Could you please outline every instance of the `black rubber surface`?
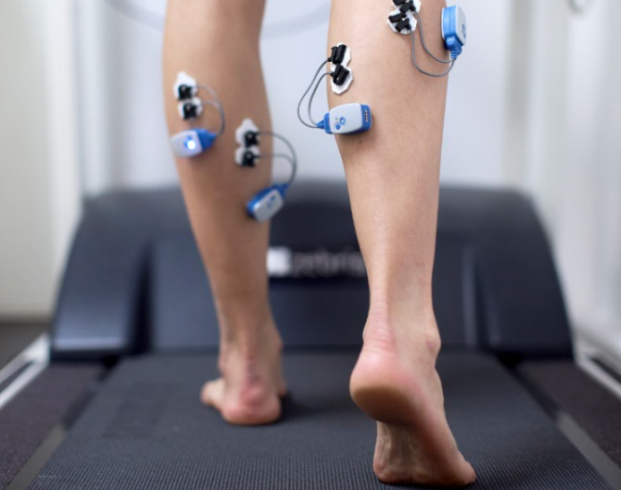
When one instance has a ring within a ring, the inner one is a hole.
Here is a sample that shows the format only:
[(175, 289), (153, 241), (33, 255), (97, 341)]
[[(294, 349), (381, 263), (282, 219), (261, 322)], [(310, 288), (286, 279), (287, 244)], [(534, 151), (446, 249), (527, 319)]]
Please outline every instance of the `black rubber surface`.
[(573, 363), (564, 361), (548, 362), (529, 362), (519, 367), (519, 371), (556, 405), (573, 417), (576, 421), (589, 435), (593, 440), (609, 457), (616, 464), (621, 468), (621, 401), (599, 384), (592, 378)]
[(44, 371), (15, 398), (0, 411), (0, 489), (4, 488), (19, 472), (55, 425), (61, 424), (73, 408), (96, 382), (102, 373), (103, 367), (88, 365), (61, 365), (51, 365)]
[[(226, 425), (215, 412), (199, 405), (198, 394), (203, 382), (216, 374), (215, 357), (147, 357), (124, 361), (78, 422), (70, 435), (30, 487), (34, 489), (284, 489), (346, 489), (358, 490), (386, 488), (375, 479), (371, 467), (376, 425), (360, 413), (349, 399), (347, 384), (356, 357), (352, 354), (297, 354), (286, 357), (286, 369), (292, 395), (286, 404), (283, 422), (273, 426), (257, 428), (240, 428)], [(560, 434), (546, 415), (513, 378), (493, 361), (478, 356), (443, 356), (438, 366), (445, 384), (447, 413), (462, 450), (478, 471), (479, 481), (472, 489), (550, 489), (575, 490), (606, 489), (610, 488), (571, 444)]]

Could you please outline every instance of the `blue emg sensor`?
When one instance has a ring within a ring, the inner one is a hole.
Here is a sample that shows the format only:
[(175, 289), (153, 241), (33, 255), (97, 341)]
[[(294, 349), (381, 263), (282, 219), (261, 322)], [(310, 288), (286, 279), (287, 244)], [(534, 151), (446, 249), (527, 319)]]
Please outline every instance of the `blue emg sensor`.
[(352, 134), (361, 133), (369, 130), (372, 125), (372, 117), (370, 107), (366, 104), (352, 103), (333, 108), (330, 112), (325, 115), (323, 120), (319, 123), (318, 127), (322, 129), (329, 134)]
[(184, 158), (194, 157), (204, 152), (212, 147), (217, 137), (216, 134), (204, 129), (199, 128), (185, 131), (176, 134), (171, 137), (171, 145), (176, 156)]

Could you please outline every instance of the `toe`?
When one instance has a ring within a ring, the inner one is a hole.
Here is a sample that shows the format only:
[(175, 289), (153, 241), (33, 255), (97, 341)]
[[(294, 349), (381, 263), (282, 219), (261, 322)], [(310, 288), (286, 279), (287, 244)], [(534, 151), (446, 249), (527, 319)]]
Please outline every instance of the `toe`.
[(207, 383), (203, 386), (201, 393), (201, 400), (203, 404), (213, 407), (219, 410), (222, 404), (222, 400), (224, 395), (224, 380), (225, 379), (221, 378)]
[(464, 473), (467, 475), (466, 482), (467, 485), (475, 483), (477, 479), (477, 475), (473, 467), (468, 463), (466, 463), (468, 468), (466, 472)]
[(452, 473), (449, 469), (445, 472), (445, 480), (441, 480), (442, 486), (449, 487), (464, 487), (472, 484), (476, 482), (477, 478), (476, 472), (470, 464), (461, 456), (461, 464), (455, 466)]

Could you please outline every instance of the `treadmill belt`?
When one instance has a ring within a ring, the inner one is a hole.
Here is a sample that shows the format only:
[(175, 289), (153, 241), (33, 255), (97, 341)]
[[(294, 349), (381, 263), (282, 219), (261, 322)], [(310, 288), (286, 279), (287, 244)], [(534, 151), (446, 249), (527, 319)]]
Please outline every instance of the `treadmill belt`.
[[(215, 357), (149, 355), (123, 361), (73, 427), (69, 435), (31, 485), (31, 489), (201, 489), (275, 489), (358, 490), (389, 488), (377, 481), (371, 469), (375, 438), (375, 424), (361, 413), (349, 398), (348, 380), (356, 359), (356, 354), (298, 354), (286, 355), (285, 367), (291, 393), (285, 404), (282, 422), (271, 426), (251, 428), (234, 427), (225, 424), (216, 412), (201, 405), (197, 397), (203, 382), (217, 375)], [(479, 481), (471, 489), (537, 489), (582, 490), (610, 488), (586, 460), (558, 431), (548, 417), (504, 368), (493, 360), (477, 355), (442, 355), (438, 365), (445, 389), (447, 415), (461, 449), (477, 470)]]

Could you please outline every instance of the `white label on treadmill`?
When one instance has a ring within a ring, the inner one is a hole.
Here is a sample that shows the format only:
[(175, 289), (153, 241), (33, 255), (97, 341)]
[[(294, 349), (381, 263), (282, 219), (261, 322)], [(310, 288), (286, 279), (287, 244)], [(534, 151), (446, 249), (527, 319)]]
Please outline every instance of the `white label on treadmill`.
[(271, 247), (268, 252), (267, 259), (267, 269), (270, 277), (277, 278), (320, 278), (324, 279), (335, 278), (347, 278), (362, 279), (366, 278), (366, 269), (360, 251), (349, 248), (345, 248), (337, 251), (321, 248), (304, 251), (292, 250), (286, 247)]

